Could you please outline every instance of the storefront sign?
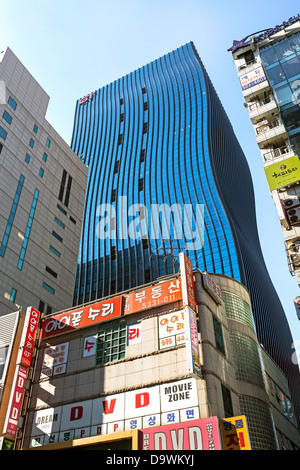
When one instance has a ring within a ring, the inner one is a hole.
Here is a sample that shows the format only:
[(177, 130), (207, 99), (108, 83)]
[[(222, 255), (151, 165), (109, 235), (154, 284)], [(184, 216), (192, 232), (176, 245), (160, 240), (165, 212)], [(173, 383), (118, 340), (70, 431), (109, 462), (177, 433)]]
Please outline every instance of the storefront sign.
[(80, 105), (84, 104), (90, 101), (92, 101), (93, 97), (96, 92), (93, 92), (88, 95), (87, 95), (79, 100), (79, 105)]
[(159, 306), (165, 304), (178, 301), (182, 299), (181, 282), (180, 278), (176, 278), (169, 281), (160, 283), (142, 290), (133, 292), (124, 296), (125, 297), (125, 301), (124, 314), (130, 314)]
[(300, 180), (300, 164), (298, 156), (293, 156), (288, 158), (264, 167), (269, 187), (271, 191), (288, 185)]
[(16, 370), (11, 394), (10, 401), (8, 408), (9, 411), (7, 415), (3, 433), (8, 434), (15, 437), (18, 425), (18, 421), (20, 414), (23, 401), (24, 392), (25, 388), (25, 383), (27, 376), (27, 370), (24, 366), (18, 365)]
[(160, 315), (158, 318), (158, 329), (159, 349), (163, 349), (181, 344), (184, 344), (186, 340), (185, 331), (186, 324), (185, 323), (185, 318), (186, 310), (182, 308), (182, 310), (166, 314)]
[(196, 314), (192, 310), (187, 308), (185, 313), (186, 329), (186, 343), (187, 365), (187, 373), (191, 374), (197, 378), (201, 378), (201, 373), (200, 356), (199, 349), (198, 330)]
[(141, 343), (142, 339), (142, 324), (140, 323), (136, 323), (134, 324), (128, 325), (128, 346), (129, 346)]
[(248, 431), (247, 426), (246, 418), (243, 414), (243, 416), (239, 416), (220, 420), (220, 423), (223, 440), (223, 450), (251, 450)]
[(77, 329), (96, 324), (105, 320), (110, 320), (122, 315), (122, 296), (118, 296), (118, 297), (107, 299), (103, 301), (81, 307), (75, 310), (69, 311), (53, 316), (44, 319), (42, 323), (41, 339), (50, 337)]
[(53, 376), (61, 374), (66, 372), (66, 367), (68, 355), (69, 343), (64, 343), (54, 346), (50, 346), (45, 349), (41, 373), (41, 378)]
[(266, 80), (266, 77), (262, 67), (258, 67), (258, 68), (241, 77), (240, 78), (240, 79), (242, 90), (244, 90), (256, 85)]
[(195, 379), (191, 378), (166, 384), (149, 387), (70, 404), (54, 408), (49, 408), (36, 411), (32, 431), (32, 436), (36, 444), (49, 443), (49, 435), (53, 442), (59, 442), (77, 437), (86, 437), (101, 434), (106, 434), (126, 430), (148, 428), (154, 426), (159, 426), (168, 422), (185, 421), (191, 421), (199, 416), (197, 385)]
[(23, 332), (20, 344), (20, 348), (17, 363), (22, 365), (30, 369), (34, 347), (36, 334), (39, 322), (40, 312), (32, 307), (28, 307), (26, 312), (25, 321)]
[(183, 252), (179, 254), (180, 264), (180, 269), (182, 286), (182, 290), (183, 306), (189, 306), (193, 311), (197, 313), (198, 309), (195, 294), (194, 277), (193, 272), (193, 268), (191, 260)]
[(221, 450), (219, 430), (217, 417), (211, 417), (209, 418), (196, 420), (158, 427), (151, 429), (143, 429), (141, 432), (141, 437), (139, 440), (139, 449), (144, 450)]
[(203, 284), (204, 287), (207, 291), (219, 305), (223, 303), (222, 295), (222, 292), (219, 286), (214, 282), (212, 278), (207, 272), (203, 272), (202, 274)]
[(94, 336), (89, 336), (84, 338), (83, 353), (83, 357), (88, 357), (96, 354), (97, 339), (97, 335), (92, 335)]

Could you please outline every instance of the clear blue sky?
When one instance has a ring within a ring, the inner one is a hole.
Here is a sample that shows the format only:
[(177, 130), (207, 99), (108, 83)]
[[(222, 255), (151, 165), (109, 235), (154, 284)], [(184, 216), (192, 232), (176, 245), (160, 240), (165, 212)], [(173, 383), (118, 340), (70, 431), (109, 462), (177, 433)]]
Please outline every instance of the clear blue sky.
[(268, 189), (261, 158), (247, 110), (243, 106), (243, 98), (231, 54), (227, 52), (234, 39), (240, 39), (252, 33), (275, 26), (300, 12), (299, 0), (253, 0), (249, 3), (236, 0), (217, 0), (209, 2), (204, 0), (0, 0), (1, 25), (0, 30), (0, 50), (10, 47), (50, 96), (47, 119), (70, 145), (76, 100), (190, 41), (193, 41), (218, 93), (248, 160), (255, 188), (258, 224), (263, 252), (272, 279), (283, 304), (298, 350), (298, 358), (300, 362), (300, 323), (296, 316), (293, 300), (300, 292), (295, 279), (289, 274), (283, 242), (283, 238), (277, 214)]

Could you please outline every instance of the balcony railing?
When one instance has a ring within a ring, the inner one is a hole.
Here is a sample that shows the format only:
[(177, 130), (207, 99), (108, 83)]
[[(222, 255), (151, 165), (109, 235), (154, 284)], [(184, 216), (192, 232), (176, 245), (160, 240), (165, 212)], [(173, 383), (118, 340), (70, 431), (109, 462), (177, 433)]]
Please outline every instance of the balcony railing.
[(263, 157), (264, 161), (270, 161), (285, 155), (291, 152), (293, 152), (293, 146), (291, 146), (285, 145), (287, 146), (280, 147), (272, 150), (264, 154), (263, 153)]
[(250, 112), (260, 108), (261, 107), (265, 105), (270, 103), (270, 102), (274, 101), (274, 99), (273, 95), (270, 95), (270, 96), (263, 100), (258, 101), (249, 105), (249, 110)]
[(255, 59), (251, 61), (250, 61), (245, 64), (242, 65), (238, 67), (238, 73), (241, 69), (242, 70), (249, 66), (257, 63), (257, 60)]
[(256, 134), (259, 135), (267, 132), (270, 130), (282, 125), (282, 121), (278, 119), (279, 120), (273, 121), (275, 122), (270, 122), (267, 120), (265, 120), (259, 123), (256, 128)]

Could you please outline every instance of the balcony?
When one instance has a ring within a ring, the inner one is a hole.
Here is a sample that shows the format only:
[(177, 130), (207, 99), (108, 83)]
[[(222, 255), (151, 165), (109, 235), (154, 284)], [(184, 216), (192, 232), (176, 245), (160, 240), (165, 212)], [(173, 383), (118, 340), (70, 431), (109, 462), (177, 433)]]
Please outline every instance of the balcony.
[(284, 125), (279, 119), (272, 122), (265, 119), (257, 124), (255, 128), (256, 134), (256, 140), (258, 144), (263, 144), (275, 142), (280, 139), (288, 139), (288, 134)]
[(270, 116), (275, 113), (278, 112), (278, 107), (273, 95), (270, 95), (270, 96), (263, 100), (257, 101), (253, 103), (249, 103), (248, 107), (249, 111), (249, 116), (253, 124), (256, 124), (262, 116), (266, 117)]
[(268, 164), (288, 158), (295, 155), (294, 151), (292, 146), (285, 145), (285, 146), (280, 147), (270, 150), (267, 152), (263, 154), (263, 156), (264, 164)]

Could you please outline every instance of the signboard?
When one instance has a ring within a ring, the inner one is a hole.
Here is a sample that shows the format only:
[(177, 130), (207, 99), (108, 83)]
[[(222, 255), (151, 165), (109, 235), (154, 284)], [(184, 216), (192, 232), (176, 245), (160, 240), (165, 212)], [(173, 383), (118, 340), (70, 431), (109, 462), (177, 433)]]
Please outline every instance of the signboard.
[(129, 294), (125, 295), (124, 294), (125, 300), (124, 314), (130, 314), (152, 308), (165, 304), (178, 301), (182, 299), (181, 282), (180, 278), (176, 278), (171, 280), (154, 285), (139, 291), (135, 291)]
[(288, 185), (300, 180), (300, 164), (298, 156), (293, 156), (288, 158), (264, 167), (269, 187), (271, 191)]
[(158, 318), (158, 329), (159, 349), (163, 349), (185, 343), (186, 339), (185, 333), (186, 323), (185, 321), (186, 309), (182, 309), (182, 310), (166, 314), (160, 315)]
[(122, 296), (111, 298), (103, 301), (80, 307), (78, 309), (69, 311), (53, 316), (44, 319), (42, 323), (41, 338), (42, 339), (54, 336), (59, 334), (68, 332), (80, 328), (93, 325), (102, 321), (112, 319), (122, 315)]
[(70, 439), (105, 434), (127, 430), (149, 428), (172, 422), (188, 422), (199, 417), (197, 385), (195, 379), (190, 378), (169, 383), (102, 397), (52, 408), (42, 409), (35, 412), (32, 430), (32, 445), (39, 445), (49, 443), (49, 439), (53, 442), (60, 442)]
[(266, 80), (266, 77), (264, 71), (262, 67), (258, 67), (258, 68), (252, 71), (241, 77), (240, 76), (240, 81), (242, 89), (243, 90), (247, 89), (260, 83)]
[(198, 310), (195, 294), (194, 277), (193, 272), (193, 268), (191, 260), (183, 253), (179, 253), (180, 265), (180, 269), (182, 286), (182, 290), (183, 306), (188, 306), (194, 310), (197, 314)]
[(186, 343), (187, 365), (188, 373), (193, 375), (197, 378), (201, 378), (200, 354), (199, 353), (198, 331), (196, 314), (190, 309), (186, 309), (185, 317), (186, 325)]
[(206, 272), (204, 272), (203, 274), (202, 272), (203, 285), (204, 287), (207, 291), (219, 305), (223, 303), (222, 295), (222, 292), (219, 286), (215, 283), (210, 275)]
[(7, 414), (3, 432), (4, 434), (8, 434), (15, 437), (17, 430), (18, 425), (18, 421), (20, 414), (23, 401), (24, 392), (25, 388), (25, 383), (27, 376), (27, 369), (21, 365), (18, 365), (16, 370), (9, 404), (8, 408), (9, 412)]
[(220, 420), (220, 423), (223, 440), (223, 450), (251, 450), (248, 432), (246, 418), (243, 414), (243, 416), (239, 416)]
[(210, 417), (210, 418), (194, 420), (189, 422), (180, 423), (157, 427), (150, 429), (142, 429), (139, 441), (139, 450), (221, 450), (221, 446), (220, 439), (218, 421), (217, 417)]
[(41, 373), (41, 378), (43, 378), (58, 375), (66, 372), (66, 367), (68, 355), (69, 343), (64, 343), (54, 346), (50, 346), (45, 349)]
[(128, 326), (128, 346), (129, 346), (141, 343), (141, 339), (142, 329), (141, 322), (129, 325)]
[(30, 369), (34, 347), (36, 334), (39, 322), (40, 312), (32, 307), (28, 307), (26, 312), (25, 321), (23, 332), (20, 344), (20, 348), (17, 360), (17, 364), (21, 364), (26, 367)]

